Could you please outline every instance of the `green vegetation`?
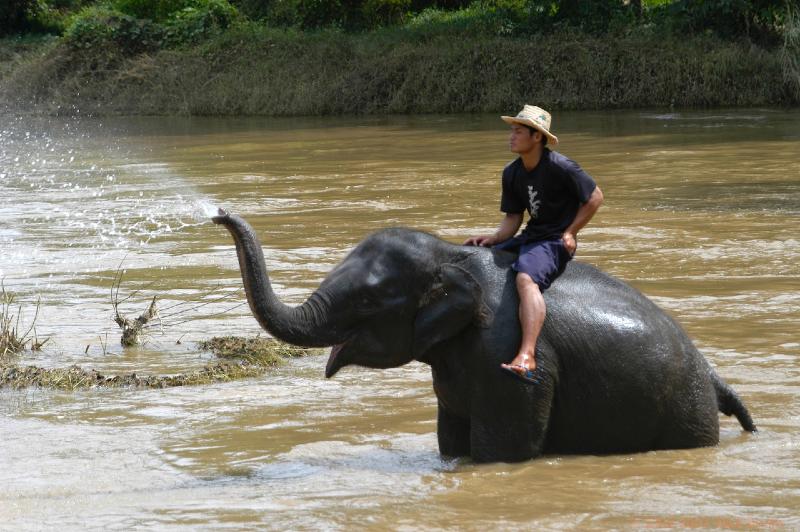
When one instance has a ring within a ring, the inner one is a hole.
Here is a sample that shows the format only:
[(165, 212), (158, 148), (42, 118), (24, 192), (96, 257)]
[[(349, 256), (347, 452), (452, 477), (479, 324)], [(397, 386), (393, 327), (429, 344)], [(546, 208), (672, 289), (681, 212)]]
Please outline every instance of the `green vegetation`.
[(7, 387), (18, 389), (32, 387), (47, 388), (71, 391), (97, 387), (112, 388), (126, 387), (145, 388), (162, 388), (216, 383), (256, 377), (294, 357), (307, 356), (315, 351), (296, 347), (268, 338), (216, 337), (198, 344), (201, 349), (210, 351), (222, 360), (205, 366), (197, 371), (184, 374), (160, 376), (156, 375), (138, 375), (134, 373), (119, 375), (104, 375), (92, 369), (87, 370), (76, 366), (65, 368), (45, 368), (33, 366), (19, 367), (8, 354), (0, 355), (0, 388)]
[(541, 35), (563, 27), (571, 27), (597, 34), (651, 25), (678, 34), (710, 31), (724, 37), (737, 38), (743, 35), (755, 40), (779, 39), (789, 11), (794, 4), (786, 0), (132, 0), (6, 0), (4, 7), (0, 8), (0, 32), (8, 34), (49, 31), (69, 31), (84, 20), (107, 17), (128, 18), (164, 28), (171, 26), (179, 31), (185, 26), (217, 26), (223, 29), (239, 17), (271, 27), (295, 28), (302, 31), (329, 28), (355, 33), (390, 27), (401, 28), (428, 26), (447, 27), (494, 34)]
[(199, 348), (214, 353), (217, 357), (225, 359), (240, 359), (250, 364), (265, 367), (273, 367), (281, 364), (287, 359), (305, 356), (312, 352), (312, 350), (291, 345), (271, 338), (255, 337), (248, 338), (233, 336), (215, 337), (197, 344)]
[(19, 389), (35, 387), (71, 391), (93, 388), (163, 388), (181, 386), (209, 384), (259, 376), (264, 373), (265, 368), (243, 364), (223, 363), (208, 365), (197, 371), (186, 374), (163, 376), (143, 376), (132, 373), (121, 375), (104, 375), (92, 369), (88, 370), (77, 366), (65, 368), (45, 368), (33, 366), (20, 367), (10, 364), (0, 363), (0, 387)]
[(781, 51), (781, 59), (783, 67), (784, 79), (787, 85), (793, 89), (794, 97), (795, 101), (800, 101), (800, 8), (796, 4), (790, 7), (787, 3), (787, 13), (784, 34), (784, 45)]
[(21, 314), (22, 306), (16, 305), (15, 294), (6, 291), (4, 284), (0, 280), (0, 361), (20, 352), (29, 347), (33, 350), (39, 350), (47, 340), (39, 343), (35, 333), (35, 324), (39, 311), (38, 301), (35, 308), (35, 315), (27, 327), (23, 323)]
[[(274, 339), (259, 336), (248, 338), (230, 336), (226, 337), (215, 337), (198, 343), (199, 349), (213, 353), (218, 360), (190, 373), (171, 375), (140, 375), (133, 373), (118, 375), (105, 375), (95, 370), (72, 366), (65, 368), (46, 368), (35, 366), (20, 366), (18, 362), (19, 354), (26, 350), (39, 351), (47, 341), (38, 341), (35, 331), (35, 325), (39, 310), (39, 301), (35, 306), (35, 314), (26, 326), (22, 316), (22, 305), (17, 303), (14, 294), (7, 292), (0, 281), (0, 388), (7, 387), (18, 389), (32, 387), (49, 388), (70, 391), (89, 388), (110, 387), (160, 388), (217, 383), (259, 376), (289, 359), (308, 355), (319, 351), (293, 346)], [(155, 298), (146, 313), (155, 312)], [(121, 318), (115, 304), (116, 319)]]
[(800, 103), (800, 25), (796, 4), (788, 0), (93, 0), (13, 0), (0, 11), (0, 27), (7, 32), (52, 32), (59, 36), (17, 53), (9, 52), (20, 39), (0, 40), (0, 100), (49, 112), (72, 109), (101, 114), (256, 114), (279, 115), (506, 111), (533, 100), (553, 108), (606, 108), (660, 106), (697, 107), (757, 105), (795, 105)]

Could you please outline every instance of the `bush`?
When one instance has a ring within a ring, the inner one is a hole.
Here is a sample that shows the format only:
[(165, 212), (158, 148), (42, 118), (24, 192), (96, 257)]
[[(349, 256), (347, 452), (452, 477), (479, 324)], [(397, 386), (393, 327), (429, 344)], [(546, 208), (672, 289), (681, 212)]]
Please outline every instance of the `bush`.
[(301, 25), (300, 10), (299, 11), (300, 0), (233, 0), (233, 4), (240, 10), (243, 15), (252, 20), (263, 21), (273, 26), (282, 27), (298, 27)]
[(0, 0), (0, 37), (7, 35), (21, 33), (43, 34), (41, 33), (61, 34), (69, 24), (69, 19), (74, 12), (81, 7), (84, 3), (92, 0)]
[[(170, 2), (145, 0), (120, 0), (115, 4), (129, 10), (124, 12), (117, 8), (98, 5), (82, 9), (67, 29), (64, 36), (67, 44), (74, 48), (94, 48), (114, 44), (123, 54), (130, 55), (156, 50), (164, 46), (192, 43), (229, 27), (238, 16), (238, 11), (225, 0), (168, 0)], [(164, 22), (158, 22), (143, 14), (150, 14), (158, 18), (169, 12)], [(176, 11), (168, 12), (179, 4), (184, 6)]]
[(508, 35), (528, 35), (541, 32), (547, 26), (551, 24), (544, 12), (524, 0), (475, 1), (467, 7), (461, 9), (448, 11), (435, 8), (429, 8), (410, 18), (407, 24), (408, 28), (421, 34), (444, 35), (452, 33), (489, 36)]
[(185, 8), (193, 6), (196, 2), (192, 0), (114, 0), (113, 7), (120, 12), (139, 19), (147, 19), (157, 22), (164, 22), (177, 12)]
[(113, 44), (126, 54), (134, 54), (156, 49), (162, 44), (164, 37), (164, 29), (160, 26), (147, 19), (139, 19), (102, 5), (85, 8), (79, 12), (64, 34), (65, 42), (73, 48), (93, 48)]
[(183, 44), (194, 43), (213, 34), (226, 29), (238, 18), (238, 10), (225, 0), (193, 0), (192, 5), (186, 7), (175, 13), (167, 23), (167, 36), (172, 44)]
[(0, 36), (24, 32), (30, 29), (31, 21), (37, 10), (40, 8), (38, 0), (3, 0), (0, 4)]
[[(411, 0), (233, 0), (235, 4), (245, 16), (254, 20), (259, 20), (276, 27), (291, 27), (302, 29), (336, 28), (355, 31), (401, 24), (418, 2)], [(429, 1), (422, 4), (432, 4)]]
[(402, 23), (406, 16), (411, 6), (411, 0), (365, 0), (361, 8), (361, 14), (364, 27), (373, 28), (396, 25)]
[(671, 28), (673, 32), (680, 34), (707, 32), (727, 39), (735, 39), (742, 36), (770, 45), (777, 45), (780, 40), (781, 29), (785, 23), (790, 3), (780, 0), (676, 0), (655, 10), (657, 19), (662, 24)]

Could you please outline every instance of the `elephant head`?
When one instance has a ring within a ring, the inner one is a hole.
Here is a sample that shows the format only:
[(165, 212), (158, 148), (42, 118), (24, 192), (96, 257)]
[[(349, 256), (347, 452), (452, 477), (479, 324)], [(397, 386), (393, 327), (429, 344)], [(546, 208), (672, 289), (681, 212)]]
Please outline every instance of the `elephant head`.
[(398, 367), (415, 359), (427, 362), (433, 347), (474, 323), (485, 322), (488, 315), (479, 284), (468, 270), (459, 265), (472, 251), (446, 243), (427, 233), (398, 228), (382, 230), (371, 235), (354, 248), (341, 263), (332, 270), (313, 294), (301, 305), (292, 308), (281, 303), (272, 290), (260, 243), (252, 227), (241, 217), (221, 210), (213, 221), (226, 227), (234, 239), (247, 300), (254, 315), (264, 329), (277, 338), (292, 344), (310, 347), (333, 346), (324, 374), (329, 378), (346, 365), (357, 365), (374, 368)]

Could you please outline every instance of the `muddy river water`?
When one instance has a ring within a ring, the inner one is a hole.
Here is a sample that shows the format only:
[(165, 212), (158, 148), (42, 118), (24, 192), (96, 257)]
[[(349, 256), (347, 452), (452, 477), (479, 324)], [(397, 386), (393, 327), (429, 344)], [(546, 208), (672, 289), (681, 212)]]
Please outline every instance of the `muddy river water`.
[[(606, 204), (582, 233), (577, 256), (632, 284), (673, 315), (747, 404), (761, 433), (743, 434), (735, 420), (721, 417), (721, 443), (715, 448), (610, 456), (547, 456), (527, 463), (482, 465), (439, 457), (435, 434), (436, 405), (428, 367), (418, 363), (387, 371), (347, 368), (330, 380), (323, 379), (326, 353), (295, 360), (260, 378), (223, 384), (156, 390), (102, 389), (71, 392), (0, 389), (0, 529), (400, 529), (800, 529), (800, 110), (749, 109), (732, 111), (557, 113), (554, 124), (561, 151), (579, 162), (603, 187)], [(51, 367), (78, 365), (108, 373), (170, 374), (197, 369), (213, 358), (195, 344), (214, 335), (258, 333), (244, 299), (230, 235), (206, 219), (210, 203), (244, 215), (259, 232), (277, 292), (287, 303), (300, 303), (349, 249), (374, 229), (399, 225), (424, 229), (454, 242), (495, 227), (499, 217), (499, 171), (509, 159), (506, 126), (495, 116), (291, 119), (138, 118), (134, 119), (46, 119), (0, 115), (0, 278), (22, 307), (22, 324), (32, 321), (37, 298), (42, 298), (35, 335), (49, 339), (42, 351), (23, 353), (20, 363)], [(157, 294), (164, 318), (142, 347), (121, 348), (109, 294), (119, 265), (124, 269), (121, 311), (134, 316)]]

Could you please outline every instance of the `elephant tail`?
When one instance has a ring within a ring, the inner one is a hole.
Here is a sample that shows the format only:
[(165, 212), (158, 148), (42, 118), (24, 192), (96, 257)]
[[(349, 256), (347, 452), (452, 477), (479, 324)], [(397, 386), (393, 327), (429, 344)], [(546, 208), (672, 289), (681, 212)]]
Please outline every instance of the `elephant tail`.
[(740, 424), (745, 431), (756, 433), (757, 429), (747, 409), (735, 391), (726, 383), (712, 370), (712, 378), (716, 392), (718, 407), (721, 412), (728, 416), (735, 415)]

